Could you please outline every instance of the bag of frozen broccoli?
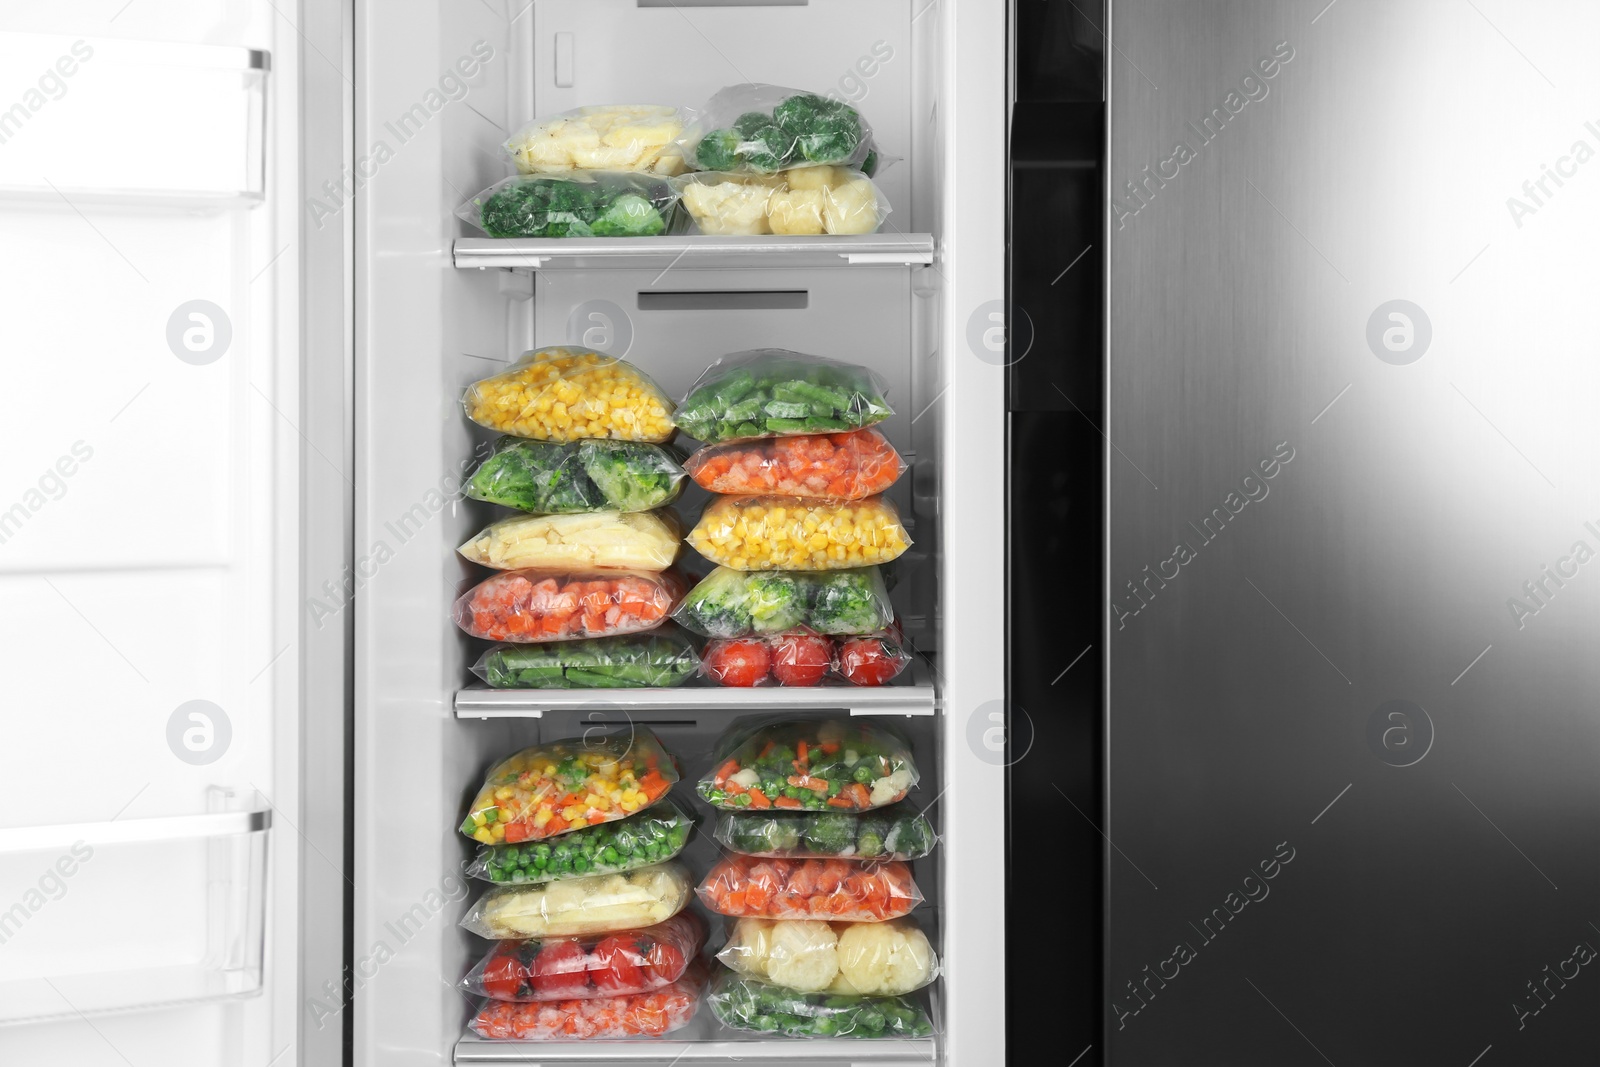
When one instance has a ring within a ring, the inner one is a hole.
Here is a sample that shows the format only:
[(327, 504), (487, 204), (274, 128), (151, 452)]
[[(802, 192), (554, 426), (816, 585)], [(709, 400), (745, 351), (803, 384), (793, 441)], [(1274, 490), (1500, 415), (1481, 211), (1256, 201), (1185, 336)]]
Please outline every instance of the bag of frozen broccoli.
[(678, 427), (705, 444), (797, 434), (834, 434), (873, 425), (895, 414), (884, 397), (888, 382), (865, 367), (782, 349), (758, 349), (730, 354), (714, 362), (697, 380), (677, 412)]
[(855, 108), (844, 101), (794, 89), (759, 82), (724, 87), (709, 99), (677, 141), (685, 157), (698, 170), (771, 174), (784, 169), (824, 165), (855, 167), (871, 177), (880, 162), (871, 127)]
[(497, 440), (490, 456), (479, 465), (464, 489), (469, 497), (537, 514), (567, 514), (606, 510), (637, 512), (664, 506), (677, 497), (687, 476), (671, 452), (657, 445), (625, 441), (587, 440), (563, 444), (506, 437)]
[(645, 174), (615, 171), (580, 171), (567, 175), (519, 175), (503, 179), (478, 194), (458, 209), (457, 215), (494, 238), (633, 237), (656, 236), (673, 231), (678, 219), (678, 192), (671, 181)]
[(699, 582), (674, 613), (674, 619), (690, 630), (708, 637), (730, 638), (772, 633), (803, 627), (825, 635), (865, 634), (883, 629), (893, 621), (894, 613), (880, 568), (866, 567), (828, 572), (773, 571), (757, 572), (718, 567)]
[(726, 811), (719, 814), (712, 836), (732, 852), (766, 858), (825, 858), (913, 860), (928, 856), (937, 842), (937, 834), (926, 816), (905, 806), (864, 813), (840, 811)]

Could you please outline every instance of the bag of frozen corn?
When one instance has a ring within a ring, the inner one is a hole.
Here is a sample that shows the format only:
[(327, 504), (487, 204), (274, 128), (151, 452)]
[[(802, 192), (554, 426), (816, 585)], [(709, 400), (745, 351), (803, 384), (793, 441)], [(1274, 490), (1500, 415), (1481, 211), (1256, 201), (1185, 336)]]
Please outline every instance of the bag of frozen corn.
[(671, 512), (635, 512), (597, 511), (570, 515), (518, 515), (489, 525), (457, 549), (469, 561), (497, 569), (661, 571), (672, 565), (678, 551), (680, 534)]
[(912, 543), (892, 502), (879, 496), (856, 501), (832, 501), (790, 497), (758, 496), (725, 496), (714, 499), (686, 539), (690, 546), (713, 562), (738, 571), (785, 570), (813, 571), (855, 568), (892, 561), (904, 553)]
[(654, 443), (669, 441), (674, 431), (674, 404), (650, 378), (626, 361), (581, 347), (553, 346), (525, 353), (509, 371), (471, 384), (464, 393), (464, 405), (468, 418), (487, 429), (517, 437), (563, 442), (597, 438)]
[(503, 144), (521, 174), (554, 173), (577, 170), (639, 171), (671, 176), (681, 173), (686, 167), (681, 148), (674, 143), (683, 133), (685, 114), (675, 107), (658, 105), (601, 105), (576, 108), (536, 120), (521, 128)]

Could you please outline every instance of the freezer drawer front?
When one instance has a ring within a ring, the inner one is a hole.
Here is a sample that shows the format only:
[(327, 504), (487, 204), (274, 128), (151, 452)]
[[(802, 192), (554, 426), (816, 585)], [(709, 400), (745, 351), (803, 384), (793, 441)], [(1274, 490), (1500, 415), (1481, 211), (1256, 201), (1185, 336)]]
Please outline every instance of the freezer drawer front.
[(1600, 274), (1591, 251), (1600, 194), (1598, 77), (1583, 50), (1600, 30), (1600, 9), (1566, 3), (1272, 3), (1126, 0), (1113, 4), (1109, 159), (1109, 408), (1107, 1062), (1121, 1067), (1214, 1064), (1577, 1064), (1592, 1059), (1600, 1023), (1593, 1006), (1600, 837), (1600, 659), (1592, 650), (1600, 615), (1600, 503), (1596, 491), (1596, 343), (1587, 315)]

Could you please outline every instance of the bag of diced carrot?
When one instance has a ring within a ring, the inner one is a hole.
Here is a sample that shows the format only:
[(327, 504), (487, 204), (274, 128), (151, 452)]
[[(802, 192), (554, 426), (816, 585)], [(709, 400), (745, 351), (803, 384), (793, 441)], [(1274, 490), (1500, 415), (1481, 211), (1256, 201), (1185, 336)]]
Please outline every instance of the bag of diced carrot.
[(853, 500), (881, 493), (892, 486), (904, 470), (902, 459), (880, 430), (868, 428), (844, 433), (788, 436), (704, 447), (690, 456), (683, 466), (698, 485), (712, 492), (723, 494), (779, 494)]
[(670, 571), (659, 574), (598, 573), (590, 574), (551, 574), (534, 571), (506, 571), (493, 575), (458, 598), (453, 607), (454, 622), (469, 635), (489, 640), (516, 643), (568, 640), (637, 632), (660, 626), (684, 592), (684, 582)]
[(696, 1013), (709, 968), (697, 961), (683, 976), (669, 986), (643, 993), (525, 1004), (486, 1000), (468, 1025), (475, 1034), (488, 1039), (515, 1041), (561, 1041), (620, 1038), (658, 1037), (687, 1025)]
[(740, 855), (728, 856), (711, 869), (697, 890), (702, 903), (716, 913), (737, 917), (873, 922), (905, 916), (923, 898), (912, 878), (910, 867), (903, 862), (863, 863), (837, 859), (765, 859)]

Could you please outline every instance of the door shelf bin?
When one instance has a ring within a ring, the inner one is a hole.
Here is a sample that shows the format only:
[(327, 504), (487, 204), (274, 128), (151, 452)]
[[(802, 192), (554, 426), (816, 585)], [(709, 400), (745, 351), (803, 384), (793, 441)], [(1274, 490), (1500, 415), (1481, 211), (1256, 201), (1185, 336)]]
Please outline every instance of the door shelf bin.
[[(262, 990), (268, 835), (273, 817), (270, 809), (7, 829), (0, 830), (0, 856), (23, 853), (62, 854), (86, 845), (113, 854), (132, 848), (204, 846), (206, 952), (194, 962), (155, 967), (38, 975), (0, 980), (0, 1026), (77, 1019), (87, 1016), (133, 1012), (254, 995)], [(115, 922), (102, 935), (108, 942), (117, 939)], [(87, 891), (74, 885), (72, 894)]]

